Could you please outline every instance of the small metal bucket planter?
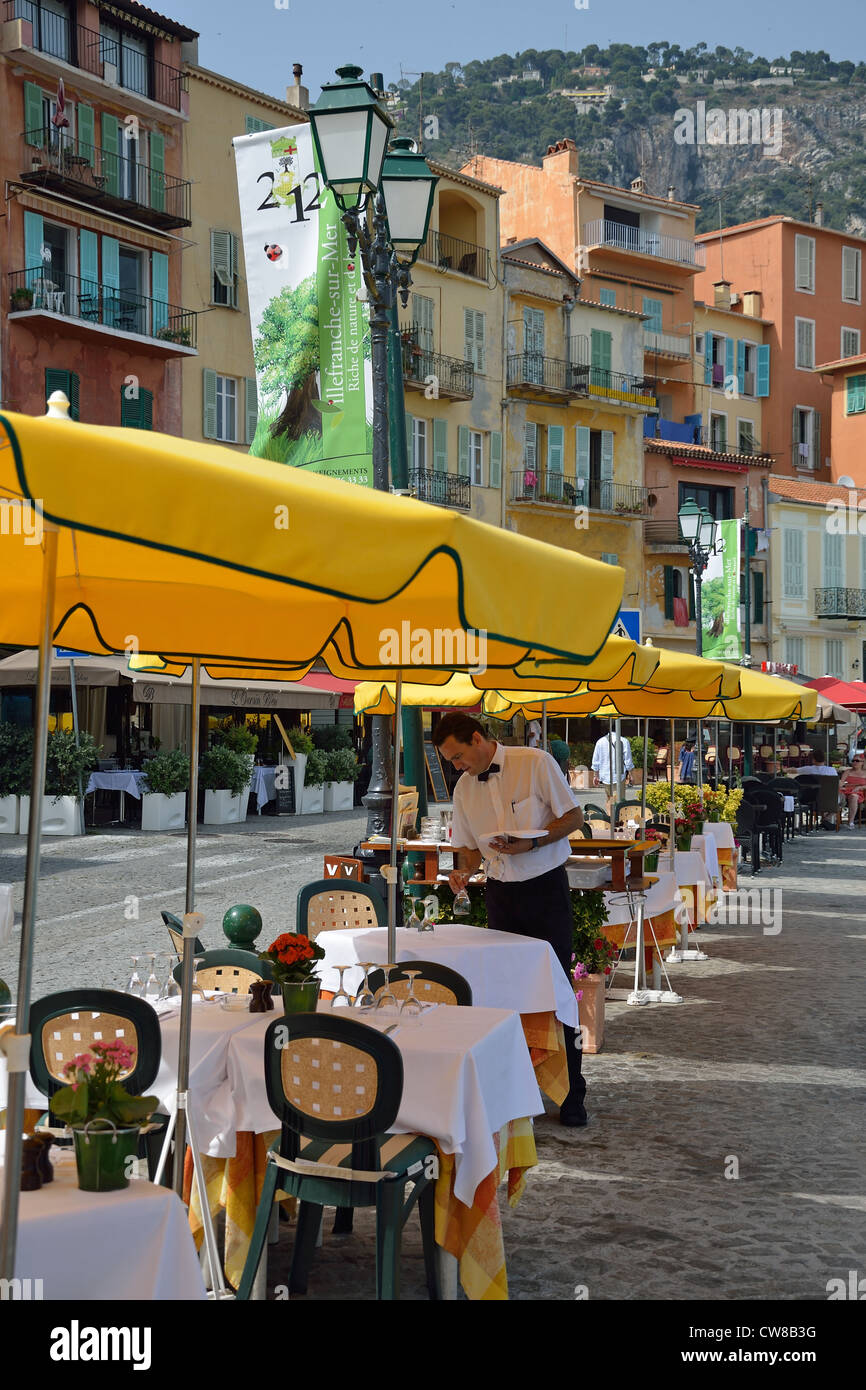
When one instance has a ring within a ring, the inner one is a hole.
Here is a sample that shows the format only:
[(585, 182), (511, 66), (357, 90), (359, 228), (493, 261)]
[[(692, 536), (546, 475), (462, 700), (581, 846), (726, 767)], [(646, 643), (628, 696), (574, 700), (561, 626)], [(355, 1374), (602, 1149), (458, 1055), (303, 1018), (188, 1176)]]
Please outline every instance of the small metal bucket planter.
[(140, 1127), (118, 1128), (111, 1120), (92, 1120), (82, 1127), (73, 1127), (73, 1134), (79, 1190), (101, 1192), (119, 1190), (128, 1187), (131, 1166), (128, 1159), (136, 1157), (139, 1143)]

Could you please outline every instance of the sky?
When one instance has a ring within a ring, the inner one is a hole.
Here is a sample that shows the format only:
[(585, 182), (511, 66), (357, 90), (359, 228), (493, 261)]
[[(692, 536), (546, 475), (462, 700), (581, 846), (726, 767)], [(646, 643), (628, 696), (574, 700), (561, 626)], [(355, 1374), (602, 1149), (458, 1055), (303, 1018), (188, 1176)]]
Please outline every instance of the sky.
[(295, 61), (301, 62), (313, 102), (324, 82), (332, 80), (335, 66), (355, 61), (366, 71), (382, 71), (386, 85), (421, 70), (440, 71), (448, 61), (465, 62), (533, 48), (578, 50), (589, 44), (675, 42), (686, 48), (700, 42), (743, 48), (771, 59), (796, 49), (826, 50), (833, 59), (866, 59), (866, 5), (856, 0), (725, 0), (715, 5), (684, 5), (680, 0), (535, 0), (500, 0), (317, 0), (148, 0), (151, 7), (200, 32), (199, 63), (271, 95), (283, 97)]

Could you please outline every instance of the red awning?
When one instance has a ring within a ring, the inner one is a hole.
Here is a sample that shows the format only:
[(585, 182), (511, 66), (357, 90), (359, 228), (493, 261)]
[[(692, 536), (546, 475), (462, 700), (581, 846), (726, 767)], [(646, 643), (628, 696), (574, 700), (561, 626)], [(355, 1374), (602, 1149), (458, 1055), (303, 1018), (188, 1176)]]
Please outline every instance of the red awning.
[(332, 693), (354, 695), (357, 682), (336, 677), (327, 672), (310, 672), (301, 680), (300, 684)]
[(844, 707), (856, 710), (866, 710), (866, 683), (860, 682), (848, 682), (830, 677), (823, 677), (814, 679), (805, 683), (809, 687), (818, 691), (824, 698)]

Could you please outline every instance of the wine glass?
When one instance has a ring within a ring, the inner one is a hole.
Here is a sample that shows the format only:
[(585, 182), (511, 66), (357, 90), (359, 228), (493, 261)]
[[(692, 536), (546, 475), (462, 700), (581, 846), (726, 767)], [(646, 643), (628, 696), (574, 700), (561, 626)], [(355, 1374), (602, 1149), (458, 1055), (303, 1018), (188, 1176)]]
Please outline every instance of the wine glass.
[(161, 998), (162, 986), (156, 972), (156, 962), (157, 956), (155, 952), (147, 952), (146, 956), (150, 963), (147, 977), (142, 993), (147, 1002), (154, 1004)]
[(410, 899), (411, 905), (411, 913), (405, 920), (404, 924), (406, 928), (420, 930), (422, 929), (422, 920), (418, 913), (418, 899), (413, 897)]
[(398, 999), (391, 989), (391, 982), (390, 978), (391, 972), (397, 968), (397, 963), (392, 963), (383, 964), (383, 970), (385, 978), (385, 985), (379, 992), (375, 1006), (376, 1012), (386, 1012), (391, 1015), (399, 1013), (400, 1004)]
[(400, 1009), (401, 1018), (417, 1019), (425, 1010), (425, 1006), (417, 997), (414, 992), (414, 981), (422, 971), (406, 969), (404, 973), (409, 983), (409, 989)]
[(163, 972), (163, 983), (160, 997), (164, 1000), (171, 1000), (179, 997), (181, 992), (179, 983), (174, 977), (174, 968), (177, 960), (173, 954), (167, 953), (161, 957)]
[[(332, 968), (339, 972), (340, 980), (338, 990), (330, 1002), (331, 1010), (339, 1005), (343, 1007), (351, 1007), (351, 999), (343, 984), (343, 978), (346, 971), (353, 967), (350, 965), (336, 965)], [(340, 1003), (345, 1000), (345, 1004)]]
[(471, 913), (471, 901), (466, 887), (464, 885), (454, 897), (453, 910), (453, 915), (455, 919), (462, 919), (468, 917)]
[(435, 929), (435, 923), (438, 916), (439, 903), (437, 897), (432, 894), (423, 900), (424, 906), (424, 917), (419, 928), (421, 932), (432, 931)]
[(369, 1010), (376, 1007), (376, 998), (369, 986), (369, 973), (376, 963), (372, 962), (359, 962), (360, 967), (364, 972), (364, 979), (362, 987), (356, 996), (355, 1001), (355, 1007), (364, 1010)]
[(144, 988), (144, 982), (139, 973), (138, 967), (140, 958), (140, 953), (132, 955), (133, 970), (126, 986), (126, 992), (141, 998)]

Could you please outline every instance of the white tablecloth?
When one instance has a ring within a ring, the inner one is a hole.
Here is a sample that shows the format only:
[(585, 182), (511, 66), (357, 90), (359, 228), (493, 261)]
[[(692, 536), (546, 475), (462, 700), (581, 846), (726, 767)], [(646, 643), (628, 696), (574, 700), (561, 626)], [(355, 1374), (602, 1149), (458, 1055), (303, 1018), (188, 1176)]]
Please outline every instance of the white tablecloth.
[(692, 836), (691, 845), (691, 850), (701, 855), (705, 862), (707, 871), (710, 877), (714, 882), (721, 883), (721, 872), (718, 858), (717, 845), (713, 837), (701, 834)]
[[(403, 1095), (393, 1133), (417, 1132), (435, 1138), (444, 1152), (456, 1154), (454, 1193), (464, 1205), (471, 1205), (479, 1183), (495, 1168), (497, 1160), (492, 1136), (511, 1120), (543, 1113), (544, 1108), (519, 1018), (515, 1013), (490, 1008), (441, 1006), (390, 1034), (402, 1053), (404, 1069)], [(256, 1025), (231, 1035), (228, 1059), (228, 1085), (234, 1100), (236, 1129), (261, 1132), (277, 1129), (278, 1122), (266, 1099), (263, 1036), (276, 1014), (255, 1015)], [(390, 1016), (382, 1021), (382, 1028), (396, 1021)]]
[(275, 799), (275, 783), (276, 767), (255, 766), (253, 771), (251, 783), (251, 791), (256, 797), (258, 809), (261, 813), (262, 806)]
[[(549, 942), (467, 925), (439, 925), (431, 932), (422, 933), (404, 928), (397, 931), (397, 962), (415, 959), (432, 961), (454, 969), (470, 983), (474, 1005), (526, 1013), (553, 1011), (566, 1026), (579, 1027), (575, 996)], [(355, 930), (322, 932), (316, 940), (327, 953), (319, 968), (323, 989), (336, 991), (340, 981), (335, 965), (353, 965), (360, 960), (384, 963), (387, 959), (387, 930), (381, 927)], [(356, 994), (363, 980), (363, 971), (357, 968), (345, 972), (344, 983), (349, 994)]]
[(125, 1190), (106, 1193), (83, 1192), (78, 1189), (73, 1149), (52, 1148), (56, 1180), (35, 1192), (20, 1193), (18, 1238), (15, 1268), (16, 1278), (42, 1279), (43, 1299), (61, 1301), (200, 1300), (206, 1297), (201, 1270), (189, 1227), (186, 1209), (172, 1190), (134, 1179)]
[(94, 772), (90, 774), (89, 780), (86, 788), (85, 795), (89, 794), (98, 790), (117, 791), (131, 795), (137, 799), (141, 799), (143, 783), (146, 791), (146, 773), (132, 770), (119, 770), (107, 772)]
[(711, 836), (715, 840), (717, 849), (735, 849), (733, 825), (726, 821), (721, 822), (703, 822), (702, 827), (702, 834)]

